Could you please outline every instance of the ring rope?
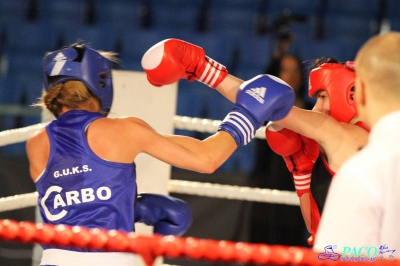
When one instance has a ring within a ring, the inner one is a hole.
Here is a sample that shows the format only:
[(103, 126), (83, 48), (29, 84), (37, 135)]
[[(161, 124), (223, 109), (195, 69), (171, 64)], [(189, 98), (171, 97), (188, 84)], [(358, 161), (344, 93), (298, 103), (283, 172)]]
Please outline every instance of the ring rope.
[[(208, 183), (194, 182), (175, 180), (169, 180), (168, 186), (169, 192), (175, 193), (196, 195), (201, 196), (222, 198), (262, 202), (275, 203), (290, 205), (299, 205), (298, 198), (294, 192), (255, 188), (234, 186)], [(201, 132), (215, 132), (221, 122), (220, 120), (215, 120), (196, 118), (192, 118), (185, 116), (175, 116), (173, 119), (175, 128), (186, 130), (195, 130)], [(13, 129), (0, 132), (0, 146), (3, 146), (19, 142), (24, 142), (33, 134), (37, 131), (45, 127), (48, 123), (42, 123), (18, 129)], [(9, 197), (0, 198), (0, 212), (36, 206), (38, 197), (37, 193), (26, 193), (28, 194), (17, 195)], [(259, 138), (265, 138), (264, 129), (262, 128), (257, 131)]]
[[(255, 188), (236, 186), (208, 183), (174, 180), (168, 180), (168, 191), (171, 193), (185, 194), (209, 197), (218, 198), (222, 198), (234, 200), (241, 200), (292, 205), (299, 205), (299, 201), (295, 192), (266, 189)], [(38, 197), (38, 192), (32, 192), (30, 193), (22, 194), (0, 198), (0, 212), (15, 210), (30, 207), (34, 207), (37, 205)]]
[[(174, 116), (173, 121), (175, 129), (196, 131), (204, 133), (214, 133), (218, 130), (218, 126), (221, 124), (222, 120), (215, 120), (199, 118), (193, 118), (185, 116)], [(48, 122), (28, 126), (23, 128), (13, 129), (7, 130), (0, 132), (0, 146), (3, 146), (20, 142), (26, 141), (32, 134), (46, 126)], [(265, 139), (265, 125), (256, 132), (256, 138)]]
[(22, 194), (0, 198), (0, 212), (10, 211), (15, 210), (21, 209), (29, 207), (33, 207), (37, 205), (38, 197), (38, 193), (36, 192), (32, 192), (30, 193)]
[(217, 184), (213, 183), (198, 182), (175, 180), (169, 180), (168, 185), (168, 191), (182, 194), (186, 194), (210, 197), (231, 199), (261, 202), (270, 203), (274, 203), (290, 205), (299, 205), (299, 198), (295, 192), (287, 191), (283, 191), (272, 189), (266, 189), (237, 186)]
[(7, 130), (0, 132), (0, 147), (21, 142), (27, 141), (28, 139), (31, 135), (45, 127), (48, 123), (38, 123), (40, 124), (31, 125), (23, 128), (13, 129)]
[[(326, 265), (330, 266), (347, 265), (354, 265), (354, 262), (344, 262), (340, 260), (335, 261), (327, 260), (320, 261), (317, 254), (308, 248), (300, 247), (287, 247), (278, 245), (255, 244), (243, 242), (219, 241), (207, 239), (200, 239), (191, 237), (185, 238), (155, 235), (150, 236), (133, 233), (127, 233), (116, 230), (108, 231), (96, 228), (90, 229), (78, 226), (39, 224), (27, 221), (20, 221), (8, 220), (0, 220), (0, 239), (8, 241), (27, 243), (36, 243), (61, 247), (72, 247), (119, 252), (127, 252), (140, 254), (147, 266), (153, 265), (156, 257), (161, 256), (172, 258), (189, 258), (197, 260), (220, 261), (243, 263), (254, 263), (264, 265), (270, 264), (277, 265)], [(391, 261), (385, 260), (379, 261), (378, 257), (373, 265), (400, 265), (400, 260)], [(357, 261), (357, 265), (371, 265), (371, 262)]]
[[(185, 257), (198, 260), (225, 261), (244, 263), (253, 263), (283, 265), (347, 265), (354, 262), (332, 261), (323, 261), (317, 260), (318, 254), (309, 249), (300, 247), (269, 246), (263, 244), (239, 243), (192, 238), (178, 238), (171, 236), (162, 237), (157, 235), (149, 236), (143, 236), (132, 233), (126, 233), (114, 230), (106, 231), (99, 229), (89, 229), (77, 226), (71, 227), (62, 225), (36, 224), (28, 221), (20, 222), (9, 220), (0, 220), (0, 239), (8, 241), (16, 241), (26, 243), (50, 244), (63, 247), (83, 247), (110, 251), (131, 252), (141, 255), (147, 266), (151, 266), (157, 256), (180, 258)], [(292, 205), (298, 205), (298, 199), (294, 192), (205, 183), (174, 180), (170, 180), (168, 186), (170, 192), (203, 196), (277, 203)], [(206, 119), (174, 116), (174, 124), (176, 129), (193, 130), (212, 133), (216, 131), (221, 121)], [(33, 133), (45, 127), (47, 122), (22, 128), (0, 132), (0, 146), (26, 141)], [(38, 193), (34, 192), (4, 198), (0, 198), (0, 211), (5, 211), (19, 209), (26, 207), (37, 206)], [(400, 265), (400, 261), (384, 261), (375, 261), (375, 264), (384, 265)], [(266, 128), (262, 128), (257, 131), (256, 138), (265, 138), (264, 132)], [(372, 262), (358, 262), (357, 265), (370, 265)]]

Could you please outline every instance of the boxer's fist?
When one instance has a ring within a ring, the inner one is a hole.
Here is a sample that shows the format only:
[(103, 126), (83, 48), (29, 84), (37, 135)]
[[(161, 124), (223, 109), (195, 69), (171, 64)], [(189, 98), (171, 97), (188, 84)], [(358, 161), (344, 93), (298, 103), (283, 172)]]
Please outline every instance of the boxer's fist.
[(143, 56), (141, 62), (143, 68), (147, 75), (147, 78), (150, 83), (155, 86), (161, 86), (170, 84), (176, 82), (180, 79), (184, 78), (190, 81), (194, 81), (195, 79), (213, 88), (214, 88), (227, 76), (228, 72), (224, 66), (205, 55), (205, 51), (200, 47), (178, 39), (166, 39), (152, 46)]
[(170, 196), (147, 193), (140, 193), (137, 199), (135, 211), (135, 222), (139, 222), (154, 226), (154, 233), (164, 235), (173, 235), (180, 236), (186, 232), (191, 223), (192, 217), (190, 208), (188, 204), (182, 200)]
[(263, 125), (265, 121), (275, 120), (279, 120), (286, 116), (292, 107), (294, 102), (295, 96), (292, 88), (280, 79), (270, 75), (258, 75), (252, 79), (242, 83), (238, 92), (235, 106), (231, 112), (225, 118), (219, 128), (219, 130), (226, 131), (232, 135), (238, 145), (246, 144), (251, 141), (259, 127)]
[(266, 138), (267, 142), (273, 151), (282, 156), (287, 166), (288, 170), (292, 173), (293, 179), (298, 196), (310, 192), (311, 176), (313, 166), (319, 154), (319, 147), (317, 142), (290, 130), (279, 126), (271, 122), (267, 124), (266, 131)]
[(267, 125), (265, 133), (267, 143), (272, 150), (277, 154), (283, 156), (289, 156), (297, 152), (302, 146), (302, 142), (299, 134), (293, 131), (280, 126), (274, 123), (270, 122)]

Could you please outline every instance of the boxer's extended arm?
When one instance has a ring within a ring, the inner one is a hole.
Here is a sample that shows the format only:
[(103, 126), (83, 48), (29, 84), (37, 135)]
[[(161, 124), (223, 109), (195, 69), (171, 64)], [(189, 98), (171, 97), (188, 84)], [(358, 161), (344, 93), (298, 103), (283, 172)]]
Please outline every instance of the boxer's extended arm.
[[(173, 39), (164, 41), (157, 44), (148, 50), (142, 58), (142, 65), (147, 74), (149, 81), (153, 84), (160, 86), (175, 82), (182, 78), (192, 81), (196, 79), (219, 91), (225, 97), (232, 102), (236, 103), (236, 97), (243, 80), (231, 75), (227, 75), (227, 71), (222, 65), (207, 57), (204, 50), (200, 47), (180, 40)], [(337, 170), (344, 161), (366, 143), (368, 134), (344, 123), (340, 123), (328, 115), (294, 107), (285, 118), (277, 122), (280, 125), (296, 132), (302, 135), (315, 140), (322, 146), (328, 157), (327, 159), (332, 170)], [(352, 145), (338, 152), (336, 152), (344, 146), (343, 143), (349, 143)], [(203, 74), (209, 77), (205, 80), (214, 81), (209, 84), (202, 78)], [(214, 62), (217, 67), (211, 67)], [(205, 71), (210, 69), (214, 71)]]
[(345, 161), (367, 143), (368, 136), (368, 132), (361, 127), (350, 124), (339, 122), (330, 116), (326, 114), (314, 111), (306, 110), (295, 107), (293, 107), (286, 117), (274, 123), (298, 133), (304, 136), (315, 140), (321, 146), (325, 153), (331, 169), (336, 172), (342, 164)]
[(244, 81), (232, 75), (227, 75), (227, 76), (215, 89), (227, 99), (232, 102), (236, 104), (236, 97), (240, 86)]
[[(329, 115), (313, 111), (302, 109), (297, 107), (293, 107), (286, 117), (281, 120), (275, 122), (279, 125), (294, 131), (302, 135), (315, 140), (321, 145), (328, 155), (332, 155), (343, 142), (355, 143), (354, 148), (365, 145), (367, 134), (367, 132), (363, 132), (359, 129), (347, 124), (339, 122), (330, 116)], [(229, 74), (216, 88), (224, 97), (233, 102), (235, 102), (235, 96), (240, 85), (243, 81)], [(341, 154), (338, 158), (328, 158), (331, 167), (335, 171), (343, 162)], [(356, 152), (352, 150), (351, 153)], [(344, 158), (347, 160), (348, 156)], [(360, 135), (361, 139), (358, 138)]]
[[(170, 84), (184, 78), (190, 81), (198, 80), (219, 91), (225, 97), (232, 102), (236, 103), (237, 94), (241, 85), (244, 81), (229, 74), (225, 67), (206, 56), (205, 52), (201, 47), (178, 39), (167, 39), (156, 44), (145, 53), (142, 59), (142, 66), (147, 75), (149, 82), (156, 86), (160, 86)], [(308, 111), (294, 107), (287, 117), (277, 123), (304, 136), (314, 139), (320, 144), (327, 145), (327, 139), (333, 138), (338, 139), (342, 138), (343, 133), (338, 126), (339, 122), (325, 114)]]
[(133, 119), (128, 120), (130, 129), (123, 132), (132, 132), (133, 143), (132, 148), (135, 156), (141, 152), (147, 153), (152, 156), (174, 166), (194, 171), (210, 173), (214, 171), (233, 153), (237, 146), (247, 144), (254, 136), (257, 129), (266, 121), (280, 119), (285, 116), (292, 106), (294, 99), (294, 92), (288, 85), (275, 77), (267, 75), (260, 75), (242, 84), (234, 107), (221, 124), (216, 134), (202, 141), (186, 137), (180, 137), (172, 136), (166, 137), (162, 136), (156, 132), (148, 125)]

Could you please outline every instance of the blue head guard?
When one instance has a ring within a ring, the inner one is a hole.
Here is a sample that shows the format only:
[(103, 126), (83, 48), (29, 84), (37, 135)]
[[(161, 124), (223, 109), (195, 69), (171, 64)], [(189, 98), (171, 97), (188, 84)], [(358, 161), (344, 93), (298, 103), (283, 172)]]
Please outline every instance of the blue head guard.
[(72, 46), (52, 52), (44, 57), (43, 62), (44, 85), (47, 92), (51, 87), (59, 83), (71, 80), (78, 80), (84, 83), (90, 91), (91, 91), (101, 100), (101, 110), (108, 113), (111, 107), (113, 96), (113, 90), (110, 61), (98, 52), (83, 45), (72, 45)]

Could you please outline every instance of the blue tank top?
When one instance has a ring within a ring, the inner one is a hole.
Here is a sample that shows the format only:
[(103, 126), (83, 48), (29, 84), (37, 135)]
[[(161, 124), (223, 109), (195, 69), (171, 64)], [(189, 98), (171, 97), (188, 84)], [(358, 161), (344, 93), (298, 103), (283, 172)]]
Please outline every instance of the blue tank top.
[[(42, 219), (46, 223), (84, 226), (90, 228), (103, 228), (108, 230), (115, 229), (127, 232), (134, 232), (134, 202), (136, 198), (136, 184), (135, 163), (130, 164), (110, 162), (100, 158), (89, 147), (85, 134), (86, 127), (93, 121), (103, 117), (101, 114), (84, 111), (74, 110), (64, 113), (46, 127), (50, 142), (50, 156), (45, 170), (36, 183), (37, 190), (39, 194), (38, 203)], [(83, 249), (72, 249), (68, 250), (87, 251)], [(50, 247), (44, 246), (45, 249)]]

